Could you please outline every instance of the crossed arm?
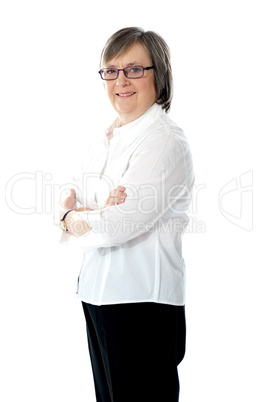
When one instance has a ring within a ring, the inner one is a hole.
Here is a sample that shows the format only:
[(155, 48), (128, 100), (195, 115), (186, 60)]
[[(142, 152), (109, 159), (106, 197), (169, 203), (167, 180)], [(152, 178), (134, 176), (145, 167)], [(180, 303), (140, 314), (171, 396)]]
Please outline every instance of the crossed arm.
[[(130, 166), (123, 175), (121, 185), (111, 192), (103, 208), (92, 211), (86, 208), (76, 210), (76, 196), (75, 191), (71, 190), (70, 194), (61, 205), (60, 218), (68, 209), (72, 210), (65, 219), (66, 226), (71, 234), (81, 239), (80, 243), (83, 250), (89, 250), (94, 248), (114, 246), (122, 244), (150, 230), (164, 215), (166, 220), (170, 217), (184, 216), (189, 207), (194, 179), (194, 173), (192, 164), (191, 153), (185, 140), (175, 137), (168, 136), (164, 139), (163, 133), (157, 132), (154, 138), (149, 138), (133, 155), (130, 161)], [(126, 198), (124, 205), (116, 205), (123, 203)], [(88, 241), (83, 241), (86, 236)]]
[[(77, 237), (84, 235), (92, 229), (82, 218), (78, 212), (87, 211), (91, 210), (85, 207), (76, 209), (76, 193), (74, 189), (71, 189), (69, 196), (62, 202), (60, 210), (60, 220), (68, 210), (72, 210), (65, 219), (66, 226), (69, 233)], [(104, 207), (114, 205), (120, 204), (124, 202), (126, 198), (125, 187), (120, 186), (110, 192), (109, 196), (105, 203)]]

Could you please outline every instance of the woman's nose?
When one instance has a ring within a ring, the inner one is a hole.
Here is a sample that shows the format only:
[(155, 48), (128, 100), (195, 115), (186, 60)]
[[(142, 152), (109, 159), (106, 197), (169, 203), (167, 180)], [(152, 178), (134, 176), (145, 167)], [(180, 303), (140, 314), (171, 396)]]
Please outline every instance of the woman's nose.
[(128, 80), (124, 73), (124, 71), (120, 70), (118, 76), (117, 80), (116, 85), (121, 86), (125, 86), (129, 84)]

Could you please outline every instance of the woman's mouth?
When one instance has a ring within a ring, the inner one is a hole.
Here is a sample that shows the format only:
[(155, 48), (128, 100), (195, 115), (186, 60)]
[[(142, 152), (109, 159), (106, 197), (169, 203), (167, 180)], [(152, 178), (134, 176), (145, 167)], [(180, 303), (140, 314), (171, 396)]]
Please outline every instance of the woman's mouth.
[(126, 97), (124, 98), (129, 97), (135, 94), (135, 92), (129, 92), (125, 93), (116, 93), (117, 96), (122, 97)]

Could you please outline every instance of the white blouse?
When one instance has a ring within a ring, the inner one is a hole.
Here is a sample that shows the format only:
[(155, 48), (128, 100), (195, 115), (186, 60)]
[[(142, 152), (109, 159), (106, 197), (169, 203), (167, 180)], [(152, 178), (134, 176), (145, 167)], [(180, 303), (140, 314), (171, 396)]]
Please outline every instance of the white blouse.
[[(119, 128), (118, 118), (106, 133), (105, 139), (96, 145), (91, 147), (86, 155), (77, 188), (77, 197), (79, 204), (94, 210), (80, 213), (84, 220), (92, 227), (91, 231), (73, 241), (85, 252), (78, 283), (78, 295), (81, 300), (96, 305), (139, 302), (155, 302), (176, 305), (185, 305), (185, 265), (182, 253), (182, 236), (189, 221), (187, 214), (191, 200), (191, 195), (194, 179), (192, 158), (187, 139), (183, 132), (169, 117), (159, 105), (154, 104), (145, 114), (133, 122)], [(124, 203), (113, 206), (103, 207), (111, 190), (120, 185), (124, 186), (127, 197)], [(73, 237), (65, 232), (64, 237)]]

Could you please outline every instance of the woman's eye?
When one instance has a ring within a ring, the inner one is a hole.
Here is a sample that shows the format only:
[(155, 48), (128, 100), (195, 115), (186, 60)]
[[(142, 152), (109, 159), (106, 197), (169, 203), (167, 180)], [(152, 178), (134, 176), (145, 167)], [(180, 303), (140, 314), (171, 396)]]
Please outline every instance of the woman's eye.
[(140, 69), (138, 67), (135, 67), (131, 68), (130, 72), (136, 74), (134, 73), (138, 73)]
[(106, 74), (110, 74), (108, 75), (112, 74), (115, 74), (116, 72), (116, 70), (112, 69), (108, 69), (110, 70), (106, 70)]

